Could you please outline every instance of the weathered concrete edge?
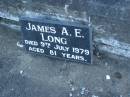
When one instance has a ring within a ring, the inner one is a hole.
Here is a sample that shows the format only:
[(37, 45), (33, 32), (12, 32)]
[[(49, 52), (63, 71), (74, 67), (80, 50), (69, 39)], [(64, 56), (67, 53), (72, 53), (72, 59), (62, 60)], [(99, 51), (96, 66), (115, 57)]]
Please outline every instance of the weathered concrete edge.
[(100, 37), (102, 38), (94, 38), (94, 42), (96, 43), (99, 50), (100, 51), (106, 52), (109, 53), (114, 54), (118, 56), (127, 57), (125, 58), (130, 58), (130, 44), (129, 44), (122, 42), (119, 41), (114, 39), (113, 37), (106, 37), (108, 38), (104, 37)]
[(3, 18), (11, 20), (16, 21), (18, 22), (19, 20), (18, 16), (13, 15), (7, 12), (8, 13), (2, 12), (0, 10), (0, 17)]
[[(97, 46), (96, 50), (97, 48), (100, 52), (101, 51), (113, 54), (118, 56), (127, 57), (125, 58), (130, 58), (130, 44), (129, 44), (122, 42), (119, 41), (114, 39), (113, 36), (105, 37), (103, 35), (99, 35), (101, 36), (99, 37), (94, 36), (93, 38), (94, 44), (92, 45), (97, 45), (96, 48)], [(12, 15), (12, 14), (5, 12), (7, 13), (0, 12), (0, 17), (11, 20), (19, 22), (19, 16), (16, 15)], [(6, 26), (10, 28), (15, 30), (19, 30), (20, 32), (20, 26), (18, 25), (11, 24), (7, 24), (3, 22), (1, 22), (1, 24)], [(97, 26), (95, 25), (92, 25), (92, 24), (90, 21), (91, 20), (85, 20), (88, 21), (93, 28), (93, 29), (97, 29), (94, 31), (98, 32)], [(79, 18), (78, 18), (75, 20), (83, 20)], [(35, 13), (35, 15), (40, 15), (37, 13)], [(30, 13), (29, 11), (26, 13)], [(61, 18), (62, 20), (63, 15)], [(72, 17), (71, 17), (72, 19), (74, 18)]]

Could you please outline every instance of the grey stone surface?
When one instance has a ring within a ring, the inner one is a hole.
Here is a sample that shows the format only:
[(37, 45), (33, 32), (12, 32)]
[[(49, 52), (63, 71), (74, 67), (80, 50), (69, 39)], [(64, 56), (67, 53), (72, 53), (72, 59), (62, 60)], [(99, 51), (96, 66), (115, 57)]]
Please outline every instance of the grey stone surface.
[[(62, 97), (68, 97), (72, 95), (74, 95), (71, 97), (93, 97), (94, 95), (98, 97), (129, 97), (130, 83), (130, 69), (129, 60), (124, 59), (120, 58), (116, 59), (110, 58), (107, 56), (93, 56), (94, 58), (94, 63), (90, 65), (83, 64), (79, 64), (75, 62), (69, 62), (48, 57), (42, 56), (37, 55), (33, 53), (32, 54), (27, 52), (23, 49), (19, 48), (16, 44), (20, 39), (20, 33), (17, 32), (6, 27), (1, 25), (0, 28), (0, 44), (1, 42), (0, 49), (0, 97)], [(106, 75), (110, 75), (110, 79), (106, 79)]]
[[(0, 0), (0, 18), (1, 21), (0, 26), (0, 97), (130, 97), (130, 63), (129, 59), (130, 37), (130, 12), (130, 1), (128, 0)], [(46, 14), (49, 15), (53, 15), (60, 19), (66, 18), (70, 20), (81, 20), (88, 21), (92, 25), (94, 29), (93, 33), (94, 39), (93, 38), (95, 48), (93, 57), (94, 61), (92, 65), (81, 64), (74, 62), (69, 62), (64, 60), (60, 60), (53, 58), (42, 56), (37, 55), (33, 53), (27, 53), (24, 49), (17, 46), (17, 42), (20, 41), (21, 37), (18, 24), (19, 24), (19, 17), (26, 15), (31, 17), (39, 15), (42, 16)], [(9, 18), (8, 22), (4, 21)]]

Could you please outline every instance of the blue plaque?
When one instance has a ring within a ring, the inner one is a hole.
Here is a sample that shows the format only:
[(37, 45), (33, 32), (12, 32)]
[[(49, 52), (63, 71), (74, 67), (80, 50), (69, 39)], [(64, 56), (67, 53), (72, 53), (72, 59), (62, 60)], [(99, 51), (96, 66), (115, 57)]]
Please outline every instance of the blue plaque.
[(25, 17), (20, 19), (21, 24), (21, 28), (23, 35), (23, 42), (27, 51), (33, 52), (45, 55), (52, 56), (57, 57), (55, 58), (60, 58), (62, 59), (75, 61), (85, 63), (90, 63), (91, 65), (92, 59), (92, 40), (91, 31), (87, 24), (83, 24), (78, 22), (74, 22), (62, 20), (45, 19), (33, 18), (32, 18)]

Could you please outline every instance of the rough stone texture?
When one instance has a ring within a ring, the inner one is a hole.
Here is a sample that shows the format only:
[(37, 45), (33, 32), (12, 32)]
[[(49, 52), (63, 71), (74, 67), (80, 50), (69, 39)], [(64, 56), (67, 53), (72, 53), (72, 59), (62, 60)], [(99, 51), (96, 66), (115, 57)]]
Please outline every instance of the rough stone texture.
[[(0, 0), (0, 48), (0, 97), (130, 97), (130, 42), (130, 1), (128, 0)], [(90, 65), (80, 64), (73, 62), (68, 62), (51, 58), (28, 53), (24, 49), (17, 47), (17, 43), (20, 39), (19, 18), (22, 16), (27, 16), (31, 17), (38, 16), (42, 16), (45, 15), (56, 16), (59, 20), (63, 19), (67, 19), (73, 21), (86, 21), (90, 23), (94, 29), (93, 34), (94, 58), (94, 62)], [(106, 75), (109, 78), (110, 75), (110, 79), (106, 79)]]
[[(1, 25), (0, 28), (0, 44), (1, 42), (0, 49), (1, 47), (0, 56), (0, 97), (62, 97), (68, 97), (70, 96), (72, 92), (73, 97), (94, 97), (91, 95), (94, 95), (98, 97), (129, 97), (130, 83), (130, 68), (129, 61), (125, 59), (119, 58), (118, 59), (108, 58), (108, 56), (100, 56), (102, 57), (93, 56), (94, 58), (94, 62), (92, 65), (80, 64), (73, 62), (68, 62), (48, 57), (40, 56), (33, 53), (31, 54), (27, 52), (23, 49), (21, 49), (16, 45), (20, 38), (20, 33), (17, 32), (6, 27)], [(106, 79), (106, 75), (110, 75), (110, 79)]]
[[(115, 40), (121, 42), (121, 44), (119, 48), (114, 48), (116, 46), (112, 45), (111, 45), (110, 49), (112, 48), (115, 53), (114, 54), (121, 55), (119, 56), (123, 56), (125, 55), (124, 51), (125, 52), (129, 51), (125, 49), (120, 49), (122, 45), (123, 45), (124, 46), (130, 42), (129, 35), (130, 37), (129, 29), (130, 31), (129, 24), (130, 26), (129, 19), (129, 12), (130, 6), (129, 8), (130, 1), (126, 0), (112, 0), (108, 1), (100, 0), (61, 0), (59, 2), (52, 0), (37, 0), (39, 1), (31, 0), (15, 0), (9, 1), (1, 0), (0, 2), (0, 6), (1, 10), (0, 11), (0, 15), (1, 17), (16, 21), (19, 21), (19, 18), (22, 16), (28, 16), (30, 17), (47, 15), (56, 16), (59, 20), (65, 18), (70, 19), (68, 20), (73, 20), (73, 19), (86, 21), (90, 23), (94, 29), (95, 30), (93, 36), (97, 38), (97, 37), (101, 38), (105, 36), (107, 36), (107, 37)], [(108, 52), (113, 54), (113, 52), (110, 51), (112, 50), (107, 50), (103, 47), (99, 45), (104, 44), (106, 48), (108, 45), (101, 42), (100, 44), (95, 38), (94, 40), (95, 44), (101, 52), (104, 51)], [(127, 55), (124, 57), (126, 57), (130, 58)], [(112, 43), (110, 40), (109, 43)], [(124, 44), (122, 43), (123, 41), (124, 43)], [(14, 3), (15, 1), (15, 5)]]

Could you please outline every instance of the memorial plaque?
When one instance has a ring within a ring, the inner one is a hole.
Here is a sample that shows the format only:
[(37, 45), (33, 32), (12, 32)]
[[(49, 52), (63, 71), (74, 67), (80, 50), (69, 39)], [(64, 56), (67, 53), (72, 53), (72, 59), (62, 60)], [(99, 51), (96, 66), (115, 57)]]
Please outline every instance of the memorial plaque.
[(88, 25), (79, 23), (77, 22), (63, 21), (53, 20), (41, 19), (29, 18), (25, 17), (27, 18), (21, 18), (20, 23), (21, 21), (21, 26), (23, 37), (23, 42), (27, 51), (33, 52), (45, 55), (52, 56), (63, 59), (68, 60), (80, 62), (87, 63), (91, 63), (92, 59), (92, 54), (91, 50), (92, 50), (91, 46), (92, 44), (91, 31)]

